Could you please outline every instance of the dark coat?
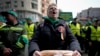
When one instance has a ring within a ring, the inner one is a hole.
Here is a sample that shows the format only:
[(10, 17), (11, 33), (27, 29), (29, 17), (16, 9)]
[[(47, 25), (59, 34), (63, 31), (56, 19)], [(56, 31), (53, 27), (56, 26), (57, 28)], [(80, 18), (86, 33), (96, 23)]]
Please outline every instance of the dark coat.
[[(55, 24), (53, 26), (52, 24), (49, 20), (45, 20), (44, 23), (43, 23), (38, 26), (36, 31), (34, 35), (32, 40), (31, 41), (29, 45), (29, 52), (31, 56), (32, 54), (35, 50), (41, 50), (39, 51), (44, 50), (69, 50), (67, 49), (72, 50), (76, 50), (81, 51), (77, 38), (72, 34), (69, 28), (65, 22), (66, 21), (60, 20)], [(64, 40), (61, 39), (61, 35), (60, 31), (59, 33), (57, 29), (60, 25), (61, 26), (65, 27), (65, 31), (66, 29), (64, 36)]]
[(22, 53), (24, 50), (24, 48), (20, 49), (22, 48), (18, 48), (18, 45), (17, 47), (16, 43), (18, 40), (19, 36), (24, 35), (26, 35), (26, 31), (23, 26), (19, 24), (14, 25), (10, 25), (12, 24), (6, 23), (8, 24), (1, 29), (0, 30), (0, 42), (2, 42), (4, 43), (0, 45), (0, 56), (2, 56), (3, 52), (3, 50), (6, 46), (6, 48), (10, 48), (12, 51), (11, 56), (18, 56), (24, 53)]

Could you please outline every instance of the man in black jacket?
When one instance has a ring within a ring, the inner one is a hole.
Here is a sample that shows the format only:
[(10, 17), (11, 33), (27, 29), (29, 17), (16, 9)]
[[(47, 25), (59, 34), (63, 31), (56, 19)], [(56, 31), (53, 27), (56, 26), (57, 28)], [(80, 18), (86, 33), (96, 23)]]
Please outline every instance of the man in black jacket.
[(44, 21), (45, 19), (44, 23), (42, 23), (38, 26), (36, 31), (33, 37), (33, 38), (30, 43), (29, 48), (29, 52), (30, 56), (36, 55), (37, 56), (41, 56), (41, 53), (38, 51), (45, 50), (69, 50), (67, 49), (75, 51), (73, 52), (73, 56), (81, 56), (79, 52), (81, 51), (80, 48), (79, 44), (76, 37), (70, 32), (70, 30), (64, 21), (59, 19), (58, 18), (59, 13), (58, 12), (57, 5), (56, 4), (52, 4), (50, 5), (49, 6), (47, 12), (48, 17), (43, 17)]
[(24, 56), (24, 49), (26, 45), (27, 43), (28, 45), (28, 39), (26, 33), (26, 29), (25, 31), (24, 26), (20, 25), (18, 22), (17, 17), (17, 13), (13, 11), (5, 11), (7, 12), (2, 12), (2, 15), (5, 16), (5, 17), (7, 21), (6, 23), (7, 25), (0, 29), (0, 42), (2, 42), (2, 44), (0, 44), (0, 56)]

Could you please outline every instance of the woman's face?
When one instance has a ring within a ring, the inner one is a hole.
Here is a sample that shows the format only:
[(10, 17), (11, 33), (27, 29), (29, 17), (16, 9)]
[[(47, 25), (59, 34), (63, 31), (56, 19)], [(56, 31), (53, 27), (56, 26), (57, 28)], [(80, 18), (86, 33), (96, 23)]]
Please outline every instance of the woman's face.
[(52, 6), (50, 7), (49, 7), (47, 11), (47, 15), (52, 18), (57, 18), (59, 14), (57, 7), (58, 6)]

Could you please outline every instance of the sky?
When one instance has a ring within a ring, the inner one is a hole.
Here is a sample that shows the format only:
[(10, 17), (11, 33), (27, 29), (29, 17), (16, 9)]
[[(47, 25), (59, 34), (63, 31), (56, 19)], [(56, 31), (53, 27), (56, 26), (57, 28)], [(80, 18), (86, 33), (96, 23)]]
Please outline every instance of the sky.
[[(91, 7), (96, 8), (96, 7), (99, 8), (100, 6), (100, 0), (56, 0), (58, 1), (57, 4), (58, 8), (62, 10), (64, 12), (72, 12), (73, 13), (73, 17), (76, 17), (77, 15), (77, 13), (81, 12), (83, 10), (87, 9)], [(54, 0), (53, 0), (54, 2), (56, 1)]]

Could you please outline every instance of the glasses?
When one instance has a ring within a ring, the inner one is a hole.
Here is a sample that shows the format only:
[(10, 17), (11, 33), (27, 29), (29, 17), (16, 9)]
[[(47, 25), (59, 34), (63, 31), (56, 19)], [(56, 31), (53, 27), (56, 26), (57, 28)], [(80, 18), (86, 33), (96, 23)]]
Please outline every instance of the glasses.
[(51, 8), (48, 10), (57, 10), (57, 8)]

